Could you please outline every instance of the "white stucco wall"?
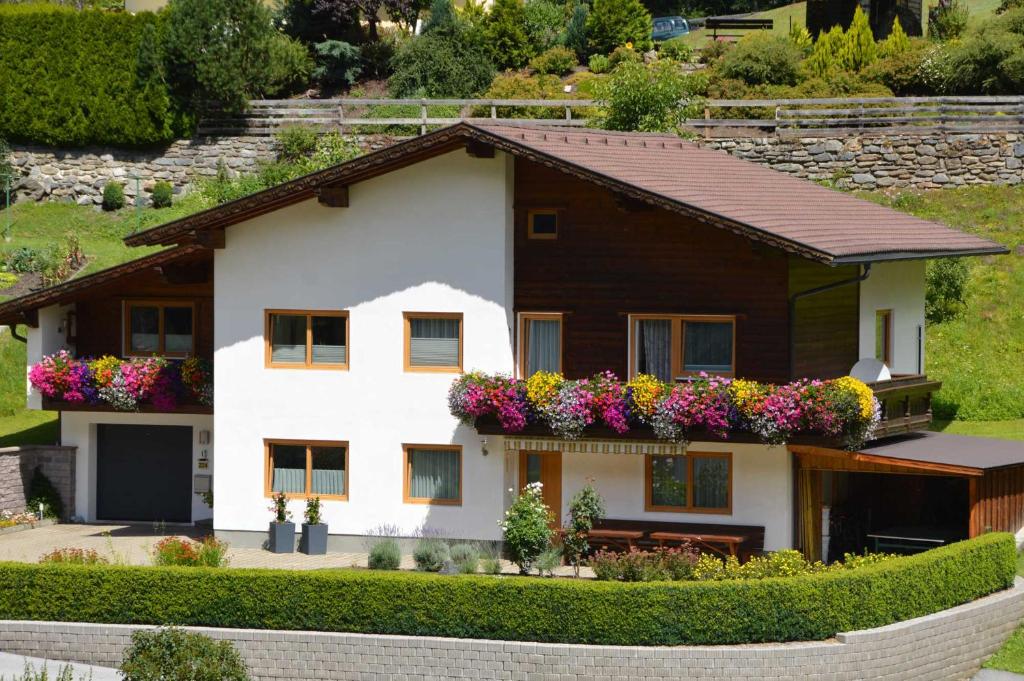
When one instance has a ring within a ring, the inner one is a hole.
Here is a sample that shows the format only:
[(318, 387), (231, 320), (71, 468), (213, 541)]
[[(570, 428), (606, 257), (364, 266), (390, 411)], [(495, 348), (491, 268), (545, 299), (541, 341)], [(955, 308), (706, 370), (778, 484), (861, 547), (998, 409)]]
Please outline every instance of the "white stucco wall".
[[(96, 520), (97, 440), (97, 424), (105, 424), (173, 426), (191, 426), (193, 447), (192, 458), (193, 474), (213, 474), (214, 462), (213, 417), (208, 415), (78, 412), (62, 412), (60, 425), (62, 445), (78, 447), (76, 459), (75, 497), (76, 503), (75, 514), (89, 522)], [(199, 495), (193, 494), (192, 501), (192, 522), (210, 519), (212, 512)], [(200, 444), (199, 432), (211, 431), (210, 443)], [(209, 462), (209, 468), (199, 469), (199, 461), (205, 451)]]
[[(228, 228), (227, 247), (215, 255), (215, 413), (218, 473), (215, 477), (215, 529), (265, 531), (270, 517), (264, 492), (264, 438), (338, 440), (349, 442), (349, 500), (323, 502), (323, 514), (332, 534), (363, 534), (387, 524), (409, 534), (420, 528), (456, 537), (494, 539), (500, 536), (495, 522), (502, 512), (503, 458), (498, 450), (484, 457), (477, 433), (449, 416), (446, 395), (455, 373), (406, 373), (403, 369), (403, 311), (463, 312), (465, 370), (512, 371), (511, 230), (512, 193), (508, 159), (499, 153), (494, 159), (474, 159), (461, 150), (349, 187), (348, 208), (328, 208), (312, 200)], [(264, 369), (264, 309), (349, 310), (349, 371)], [(463, 502), (461, 506), (403, 504), (403, 443), (463, 445)], [(296, 520), (301, 520), (303, 501), (290, 505)]]
[[(893, 310), (893, 360), (892, 373), (911, 374), (925, 371), (923, 342), (925, 323), (925, 260), (875, 263), (869, 277), (860, 286), (860, 324), (859, 345), (861, 358), (875, 357), (875, 315), (878, 310), (889, 309)], [(919, 329), (921, 336), (919, 365)]]
[[(694, 452), (732, 452), (732, 514), (649, 512), (644, 511), (644, 455), (562, 453), (562, 520), (568, 517), (568, 502), (589, 480), (605, 501), (607, 518), (619, 519), (765, 526), (765, 550), (775, 550), (792, 547), (793, 515), (792, 465), (791, 456), (785, 447), (768, 447), (763, 445), (731, 443), (693, 443), (689, 449)], [(518, 470), (518, 454), (512, 453), (508, 456), (511, 467)], [(516, 472), (512, 479), (519, 480)]]
[(67, 343), (64, 327), (67, 313), (74, 306), (63, 306), (54, 305), (38, 310), (38, 328), (27, 327), (26, 338), (26, 385), (27, 405), (29, 409), (42, 409), (41, 395), (31, 387), (27, 376), (28, 370), (45, 356), (56, 353), (62, 349), (73, 351), (73, 347)]

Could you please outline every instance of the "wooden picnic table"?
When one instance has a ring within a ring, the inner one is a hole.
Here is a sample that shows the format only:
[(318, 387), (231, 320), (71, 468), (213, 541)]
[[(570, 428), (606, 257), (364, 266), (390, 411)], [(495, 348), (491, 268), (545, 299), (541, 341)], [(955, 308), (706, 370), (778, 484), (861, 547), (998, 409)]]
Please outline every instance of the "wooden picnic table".
[(643, 538), (645, 532), (636, 530), (591, 529), (587, 535), (589, 541), (599, 543), (603, 540), (618, 547), (628, 550), (633, 548), (636, 542)]
[(650, 533), (649, 537), (663, 547), (667, 543), (687, 543), (713, 551), (722, 555), (737, 556), (740, 546), (749, 538), (743, 535), (707, 534), (686, 533), (662, 531)]

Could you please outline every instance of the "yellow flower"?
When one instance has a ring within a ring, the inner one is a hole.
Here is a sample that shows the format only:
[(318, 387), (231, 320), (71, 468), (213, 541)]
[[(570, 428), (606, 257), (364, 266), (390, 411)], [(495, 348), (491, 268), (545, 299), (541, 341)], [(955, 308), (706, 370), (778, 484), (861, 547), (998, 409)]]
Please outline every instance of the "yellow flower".
[(654, 376), (645, 374), (638, 374), (627, 384), (632, 392), (632, 399), (638, 410), (643, 414), (649, 416), (653, 414), (655, 406), (660, 396), (664, 393), (666, 388), (664, 384)]
[(627, 42), (625, 45), (626, 48), (632, 50), (633, 48), (633, 43), (631, 42)]
[(116, 357), (107, 355), (89, 362), (89, 366), (93, 373), (97, 384), (101, 387), (105, 387), (112, 379), (122, 362)]
[(741, 409), (749, 406), (761, 397), (762, 391), (761, 386), (757, 382), (741, 379), (735, 379), (729, 387), (734, 403)]
[(559, 373), (539, 371), (535, 373), (526, 380), (526, 385), (527, 399), (536, 406), (542, 408), (546, 406), (553, 400), (559, 389), (564, 381), (564, 377)]
[(835, 380), (835, 385), (841, 389), (852, 392), (856, 396), (860, 410), (860, 414), (863, 419), (872, 419), (875, 409), (875, 399), (873, 391), (863, 382), (851, 376), (845, 376)]

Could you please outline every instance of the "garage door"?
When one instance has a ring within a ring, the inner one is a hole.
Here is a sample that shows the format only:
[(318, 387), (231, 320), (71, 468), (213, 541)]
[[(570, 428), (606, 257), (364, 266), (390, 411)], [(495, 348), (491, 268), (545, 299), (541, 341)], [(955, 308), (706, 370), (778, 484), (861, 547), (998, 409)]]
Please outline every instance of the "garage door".
[(192, 428), (179, 426), (147, 426), (98, 424), (97, 494), (96, 513), (100, 520), (191, 522), (192, 488)]

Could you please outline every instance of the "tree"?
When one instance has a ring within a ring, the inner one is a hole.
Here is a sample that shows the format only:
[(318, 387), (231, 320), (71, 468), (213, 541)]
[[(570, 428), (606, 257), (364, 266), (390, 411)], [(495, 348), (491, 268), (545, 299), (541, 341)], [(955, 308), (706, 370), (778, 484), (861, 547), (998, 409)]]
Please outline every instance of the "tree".
[(887, 58), (896, 56), (908, 50), (910, 46), (910, 42), (909, 38), (902, 28), (898, 17), (894, 17), (892, 29), (889, 35), (879, 45), (879, 55), (883, 58)]
[(851, 24), (845, 35), (845, 41), (839, 54), (839, 64), (848, 71), (858, 72), (873, 62), (877, 57), (877, 46), (867, 16), (858, 4)]
[(688, 115), (695, 115), (698, 109), (697, 95), (707, 89), (707, 78), (702, 74), (687, 75), (681, 72), (677, 64), (666, 60), (660, 60), (648, 65), (638, 61), (622, 61), (612, 73), (611, 77), (599, 84), (596, 97), (603, 107), (601, 114), (602, 127), (613, 130), (663, 132), (676, 130)]
[(575, 51), (577, 57), (581, 62), (585, 62), (589, 56), (589, 49), (586, 26), (590, 8), (586, 2), (580, 1), (573, 6), (569, 21), (566, 28), (565, 41), (566, 46)]
[(526, 17), (522, 0), (495, 0), (490, 12), (484, 23), (483, 30), (484, 38), (494, 64), (500, 69), (524, 67), (535, 53), (525, 29)]
[(938, 4), (929, 9), (928, 18), (928, 37), (937, 41), (948, 41), (960, 37), (966, 29), (969, 17), (969, 10), (966, 4), (961, 0), (939, 0)]
[(810, 56), (806, 62), (808, 68), (815, 76), (824, 77), (838, 65), (839, 55), (844, 45), (845, 35), (841, 27), (836, 25), (827, 33), (822, 31), (814, 45)]
[(369, 39), (373, 41), (378, 40), (378, 23), (382, 8), (395, 21), (409, 25), (413, 25), (420, 10), (423, 6), (421, 0), (312, 0), (312, 11), (314, 16), (342, 25), (354, 18), (357, 23), (361, 17), (366, 22)]
[(569, 520), (563, 538), (563, 550), (564, 554), (574, 568), (574, 573), (578, 578), (580, 564), (589, 547), (588, 534), (596, 522), (604, 516), (605, 510), (604, 504), (602, 499), (589, 481), (583, 488), (572, 497), (569, 506)]
[(348, 11), (343, 11), (338, 7), (331, 7), (328, 11), (315, 0), (286, 0), (280, 10), (278, 20), (279, 27), (289, 35), (309, 45), (328, 40), (341, 40), (352, 43), (360, 43), (365, 37), (359, 21), (359, 15), (352, 3), (348, 3)]
[(512, 561), (519, 567), (522, 574), (528, 574), (535, 561), (549, 546), (553, 532), (550, 526), (552, 515), (550, 510), (543, 500), (541, 483), (531, 483), (526, 486), (507, 511), (504, 518), (499, 524), (503, 532), (505, 550)]
[(592, 53), (609, 54), (616, 48), (631, 43), (634, 49), (642, 52), (652, 48), (653, 42), (651, 37), (652, 27), (652, 17), (639, 0), (595, 0), (587, 21), (588, 40)]
[(167, 76), (180, 101), (189, 102), (194, 110), (203, 110), (215, 104), (228, 112), (244, 111), (248, 100), (259, 94), (268, 80), (270, 47), (274, 34), (270, 13), (260, 0), (170, 0), (164, 25), (164, 51)]

